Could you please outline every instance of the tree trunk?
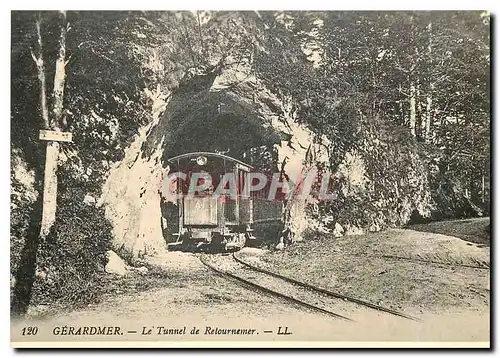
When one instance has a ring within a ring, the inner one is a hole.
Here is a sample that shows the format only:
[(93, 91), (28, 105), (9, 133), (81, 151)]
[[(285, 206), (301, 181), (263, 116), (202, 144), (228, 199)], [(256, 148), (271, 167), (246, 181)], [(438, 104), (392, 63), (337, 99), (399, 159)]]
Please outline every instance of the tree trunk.
[(481, 192), (482, 202), (484, 205), (485, 201), (485, 176), (483, 172), (482, 177), (482, 188)]
[(406, 117), (403, 105), (402, 92), (402, 86), (400, 82), (398, 86), (399, 94), (399, 103), (398, 101), (399, 108), (399, 112), (401, 116), (402, 122), (403, 123), (406, 125)]
[(432, 111), (432, 93), (433, 85), (432, 83), (428, 94), (427, 95), (426, 111), (425, 132), (425, 141), (429, 143), (430, 142), (432, 138), (431, 133)]
[(40, 102), (42, 114), (43, 129), (49, 129), (50, 127), (47, 102), (46, 92), (46, 88), (45, 67), (43, 56), (43, 51), (41, 33), (41, 20), (36, 20), (37, 37), (37, 41), (39, 49), (38, 58), (32, 51), (31, 54), (37, 68), (39, 83), (40, 81)]
[[(57, 164), (59, 156), (59, 143), (54, 141), (47, 144), (44, 178), (43, 205), (41, 229), (41, 235), (42, 239), (46, 238), (51, 228), (55, 221), (57, 196)], [(54, 80), (53, 99), (53, 106), (51, 128), (58, 131), (61, 129), (61, 123), (63, 108), (64, 90), (66, 75), (65, 67), (66, 65), (66, 39), (67, 27), (66, 14), (61, 11), (61, 16), (63, 20), (61, 27), (61, 32), (59, 40), (59, 51), (56, 63)]]
[(422, 107), (421, 96), (421, 85), (420, 80), (417, 80), (416, 87), (416, 94), (415, 99), (416, 103), (415, 130), (415, 135), (421, 138), (422, 136), (424, 123), (423, 122), (423, 117), (422, 113), (423, 113)]
[(62, 124), (61, 122), (63, 110), (64, 89), (66, 77), (66, 73), (65, 69), (66, 65), (66, 35), (68, 26), (65, 12), (61, 12), (62, 21), (59, 42), (59, 52), (56, 61), (53, 95), (53, 115), (52, 128), (55, 130), (60, 130)]
[(413, 82), (411, 82), (410, 85), (410, 104), (409, 113), (410, 111), (409, 118), (409, 125), (412, 136), (415, 136), (416, 134), (415, 128), (416, 124), (416, 90), (415, 86)]
[[(431, 134), (432, 112), (432, 97), (434, 89), (434, 84), (430, 73), (429, 76), (429, 92), (427, 93), (426, 114), (425, 131), (424, 135), (425, 141), (429, 143), (432, 138)], [(429, 67), (432, 68), (432, 23), (429, 23), (428, 28), (429, 41), (428, 45)]]

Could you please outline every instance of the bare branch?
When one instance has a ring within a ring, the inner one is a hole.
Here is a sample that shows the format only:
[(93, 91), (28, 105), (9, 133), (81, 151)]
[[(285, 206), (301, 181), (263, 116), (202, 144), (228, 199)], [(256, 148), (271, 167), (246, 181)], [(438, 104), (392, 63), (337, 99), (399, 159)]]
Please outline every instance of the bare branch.
[(37, 39), (39, 55), (37, 56), (35, 55), (33, 50), (31, 48), (31, 55), (36, 65), (38, 73), (38, 77), (40, 84), (40, 104), (42, 112), (43, 127), (48, 130), (50, 125), (49, 120), (48, 108), (47, 104), (46, 89), (45, 68), (43, 58), (43, 52), (41, 32), (41, 17), (37, 17), (39, 18), (35, 21), (35, 25), (37, 30)]
[(67, 65), (70, 61), (72, 57), (72, 55), (69, 55), (67, 60), (65, 62), (65, 66), (67, 66)]
[(31, 50), (30, 48), (30, 52), (33, 59), (38, 69), (39, 66), (40, 60), (38, 57), (35, 56), (35, 55), (32, 48)]
[(205, 54), (205, 48), (202, 34), (201, 23), (199, 12), (200, 11), (196, 11), (198, 27), (199, 38), (202, 54)]
[(52, 126), (55, 128), (59, 128), (61, 124), (61, 121), (63, 109), (63, 105), (64, 91), (66, 76), (66, 71), (65, 67), (67, 63), (66, 58), (66, 32), (67, 34), (66, 14), (65, 12), (61, 12), (63, 23), (61, 26), (61, 30), (58, 44), (59, 46), (59, 50), (58, 57), (56, 61), (56, 66), (54, 78), (53, 99), (53, 119)]
[(40, 16), (38, 20), (36, 20), (37, 37), (38, 41), (38, 43), (41, 50), (42, 47), (41, 28), (41, 20)]

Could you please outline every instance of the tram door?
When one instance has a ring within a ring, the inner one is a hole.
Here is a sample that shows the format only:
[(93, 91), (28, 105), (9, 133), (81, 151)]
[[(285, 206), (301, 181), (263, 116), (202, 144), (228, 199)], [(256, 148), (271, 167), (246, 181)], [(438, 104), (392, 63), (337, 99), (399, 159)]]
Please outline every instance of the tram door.
[(238, 177), (238, 188), (239, 210), (239, 214), (240, 224), (251, 224), (253, 221), (253, 214), (252, 216), (253, 208), (253, 203), (251, 198), (250, 193), (245, 193), (245, 188), (244, 187), (247, 182), (249, 173), (248, 168), (240, 165), (238, 165), (238, 171), (237, 169)]

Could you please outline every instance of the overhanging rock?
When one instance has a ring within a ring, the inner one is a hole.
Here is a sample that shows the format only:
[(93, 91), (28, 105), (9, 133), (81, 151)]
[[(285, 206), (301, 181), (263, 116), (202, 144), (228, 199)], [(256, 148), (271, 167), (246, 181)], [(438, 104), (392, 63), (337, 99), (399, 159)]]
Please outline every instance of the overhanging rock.
[[(111, 168), (98, 205), (105, 205), (106, 215), (113, 225), (114, 247), (127, 249), (135, 255), (157, 253), (166, 249), (166, 242), (163, 236), (161, 224), (160, 196), (163, 178), (168, 174), (166, 158), (189, 151), (209, 151), (230, 149), (237, 153), (263, 144), (274, 148), (277, 155), (275, 162), (269, 164), (276, 170), (295, 175), (305, 172), (318, 163), (329, 161), (324, 144), (326, 139), (317, 137), (303, 125), (297, 123), (294, 113), (252, 76), (244, 76), (239, 72), (228, 70), (220, 74), (196, 75), (185, 81), (172, 93), (162, 115), (154, 111), (152, 123), (140, 129), (139, 134), (126, 151), (124, 159)], [(286, 207), (284, 220), (296, 237), (300, 237), (302, 231), (306, 229), (309, 221), (305, 213), (305, 202), (292, 196)], [(156, 103), (156, 108), (163, 108)]]

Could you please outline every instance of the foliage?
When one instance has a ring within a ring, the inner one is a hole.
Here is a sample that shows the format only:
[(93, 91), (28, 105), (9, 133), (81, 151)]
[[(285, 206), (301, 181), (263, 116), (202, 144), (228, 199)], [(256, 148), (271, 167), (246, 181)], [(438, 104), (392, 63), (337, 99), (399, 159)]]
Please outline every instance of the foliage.
[[(106, 253), (111, 247), (111, 228), (109, 222), (105, 219), (103, 210), (90, 206), (82, 202), (84, 192), (79, 188), (74, 188), (59, 196), (59, 204), (66, 210), (58, 210), (55, 223), (50, 234), (45, 241), (40, 244), (37, 260), (37, 270), (34, 291), (34, 303), (45, 303), (55, 300), (73, 304), (93, 301), (98, 293), (105, 266), (107, 262)], [(79, 199), (79, 205), (74, 202), (75, 198)]]
[[(489, 204), (489, 18), (487, 14), (476, 12), (327, 12), (281, 12), (262, 15), (267, 33), (255, 64), (258, 75), (274, 93), (290, 105), (298, 120), (330, 140), (329, 152), (331, 169), (335, 170), (349, 152), (358, 151), (365, 160), (367, 172), (375, 193), (391, 196), (396, 192), (404, 202), (407, 195), (415, 195), (409, 186), (407, 191), (396, 188), (410, 179), (397, 180), (400, 175), (417, 178), (423, 196), (423, 186), (428, 185), (432, 199), (417, 196), (425, 207), (434, 202), (433, 214), (435, 218), (478, 215), (488, 212)], [(371, 205), (377, 200), (363, 190), (356, 199), (343, 198), (343, 204), (336, 208), (338, 215), (356, 212), (358, 205), (370, 210), (379, 210)], [(367, 146), (366, 140), (370, 137), (390, 137), (390, 146), (381, 138)], [(402, 204), (394, 202), (388, 211), (399, 214)], [(402, 223), (388, 218), (387, 223)], [(382, 210), (387, 217), (392, 215)]]
[[(133, 33), (142, 13), (112, 12), (69, 12), (67, 16), (70, 26), (66, 42), (68, 57), (63, 119), (64, 129), (73, 133), (74, 143), (62, 144), (58, 175), (57, 221), (50, 237), (38, 246), (38, 269), (32, 298), (34, 302), (45, 301), (50, 298), (77, 301), (97, 293), (102, 274), (103, 256), (111, 243), (111, 228), (100, 210), (86, 206), (82, 203), (86, 193), (98, 197), (110, 165), (123, 157), (123, 150), (133, 138), (139, 127), (150, 120), (151, 101), (144, 92), (143, 64), (134, 51), (134, 46), (141, 40)], [(59, 26), (56, 12), (12, 12), (12, 107), (11, 118), (12, 148), (19, 148), (12, 155), (25, 161), (27, 169), (34, 172), (35, 181), (32, 187), (21, 191), (19, 195), (11, 197), (13, 207), (21, 210), (12, 210), (11, 240), (13, 244), (12, 269), (17, 268), (23, 247), (27, 247), (27, 233), (32, 231), (35, 236), (36, 223), (40, 221), (41, 211), (22, 196), (32, 190), (39, 198), (44, 158), (44, 142), (38, 141), (38, 130), (42, 128), (38, 107), (39, 92), (36, 68), (30, 53), (36, 42), (35, 20), (40, 20), (44, 60), (46, 64), (47, 89), (50, 93), (53, 83)], [(13, 172), (10, 177), (14, 185), (18, 185)]]

